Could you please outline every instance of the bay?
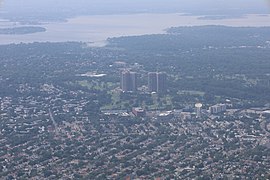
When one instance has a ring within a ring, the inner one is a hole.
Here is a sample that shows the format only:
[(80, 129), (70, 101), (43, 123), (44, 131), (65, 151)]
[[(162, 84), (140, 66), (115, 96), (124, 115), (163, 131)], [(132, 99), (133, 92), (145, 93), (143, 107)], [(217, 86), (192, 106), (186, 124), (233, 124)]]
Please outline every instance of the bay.
[[(231, 18), (205, 18), (202, 16), (192, 16), (181, 14), (173, 13), (171, 14), (136, 14), (114, 15), (104, 15), (82, 16), (69, 19), (65, 22), (54, 22), (46, 23), (42, 22), (37, 26), (46, 28), (46, 32), (42, 32), (38, 33), (21, 35), (0, 35), (0, 44), (22, 43), (43, 42), (66, 42), (68, 41), (85, 42), (92, 46), (102, 46), (106, 45), (106, 39), (111, 37), (132, 36), (151, 34), (165, 34), (167, 29), (171, 27), (188, 26), (216, 25), (220, 25), (238, 27), (261, 27), (270, 26), (270, 14), (265, 14), (260, 15), (256, 14), (251, 14), (241, 17)], [(15, 22), (8, 22), (4, 20), (0, 20), (0, 27), (10, 28), (15, 27), (20, 27), (25, 26)]]

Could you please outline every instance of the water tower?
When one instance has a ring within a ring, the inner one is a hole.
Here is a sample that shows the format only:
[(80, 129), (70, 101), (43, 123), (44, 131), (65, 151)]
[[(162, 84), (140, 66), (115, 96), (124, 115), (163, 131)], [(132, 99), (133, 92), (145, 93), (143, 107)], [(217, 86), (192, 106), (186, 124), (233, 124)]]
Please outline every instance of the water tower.
[(195, 104), (196, 112), (196, 117), (199, 118), (201, 117), (201, 112), (202, 104), (201, 103), (197, 103)]

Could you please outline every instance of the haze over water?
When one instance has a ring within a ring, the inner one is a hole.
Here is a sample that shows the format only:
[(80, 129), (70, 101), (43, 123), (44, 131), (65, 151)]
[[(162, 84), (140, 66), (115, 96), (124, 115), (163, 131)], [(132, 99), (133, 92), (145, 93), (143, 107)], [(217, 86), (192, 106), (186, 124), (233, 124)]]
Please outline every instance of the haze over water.
[(62, 0), (52, 1), (16, 0), (0, 1), (0, 28), (7, 28), (27, 26), (35, 26), (47, 28), (45, 32), (23, 35), (0, 35), (0, 44), (4, 44), (26, 42), (59, 42), (72, 41), (95, 42), (94, 46), (99, 46), (104, 45), (105, 40), (110, 37), (129, 36), (136, 35), (165, 33), (165, 29), (178, 26), (213, 25), (240, 26), (270, 26), (270, 17), (267, 13), (269, 12), (267, 1), (241, 0), (232, 1), (216, 0), (189, 1), (183, 0), (173, 0), (167, 2), (160, 0), (152, 1), (154, 0), (139, 0), (135, 3), (121, 0), (99, 0), (86, 1), (82, 0)]

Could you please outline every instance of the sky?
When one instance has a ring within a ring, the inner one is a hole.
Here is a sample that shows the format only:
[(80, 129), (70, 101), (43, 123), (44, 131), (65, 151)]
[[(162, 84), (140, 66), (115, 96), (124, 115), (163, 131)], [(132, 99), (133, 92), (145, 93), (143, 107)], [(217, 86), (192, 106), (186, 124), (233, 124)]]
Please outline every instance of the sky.
[(86, 15), (115, 14), (142, 13), (182, 13), (196, 15), (231, 15), (254, 14), (263, 14), (270, 13), (270, 0), (0, 0), (0, 18), (15, 19), (19, 20), (23, 19), (32, 21), (33, 19), (44, 20), (65, 19), (77, 16)]
[[(96, 8), (96, 10), (101, 12), (110, 9), (110, 10), (119, 11), (123, 10), (122, 8), (128, 7), (132, 10), (136, 8), (143, 9), (160, 9), (158, 10), (166, 9), (184, 11), (192, 10), (203, 11), (201, 10), (208, 11), (212, 9), (241, 9), (250, 10), (259, 9), (263, 10), (270, 6), (269, 0), (135, 0), (74, 0), (0, 0), (0, 4), (2, 5), (2, 9), (9, 11), (19, 11), (24, 12), (31, 11), (35, 10), (48, 11), (55, 9), (61, 10), (74, 9), (79, 8), (92, 10), (92, 9)], [(75, 10), (79, 12), (79, 9)]]

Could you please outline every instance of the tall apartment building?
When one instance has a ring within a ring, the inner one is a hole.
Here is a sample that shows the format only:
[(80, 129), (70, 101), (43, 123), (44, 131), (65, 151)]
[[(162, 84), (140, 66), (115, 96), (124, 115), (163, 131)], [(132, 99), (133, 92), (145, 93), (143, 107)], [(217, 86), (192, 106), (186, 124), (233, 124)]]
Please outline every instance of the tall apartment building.
[(151, 92), (157, 92), (157, 73), (155, 72), (149, 72), (148, 75), (148, 90)]
[(167, 90), (167, 84), (166, 86), (167, 78), (167, 74), (165, 73), (157, 73), (157, 92), (166, 92)]
[(167, 88), (166, 84), (167, 78), (167, 74), (165, 73), (153, 72), (149, 72), (148, 75), (148, 90), (151, 92), (158, 92), (158, 93), (162, 92), (166, 92)]
[(121, 78), (121, 87), (122, 91), (127, 92), (132, 92), (137, 91), (137, 73), (128, 71), (124, 71), (123, 73), (122, 71)]
[(209, 110), (211, 114), (217, 114), (223, 112), (225, 112), (227, 109), (226, 104), (216, 104), (216, 105), (209, 107)]

